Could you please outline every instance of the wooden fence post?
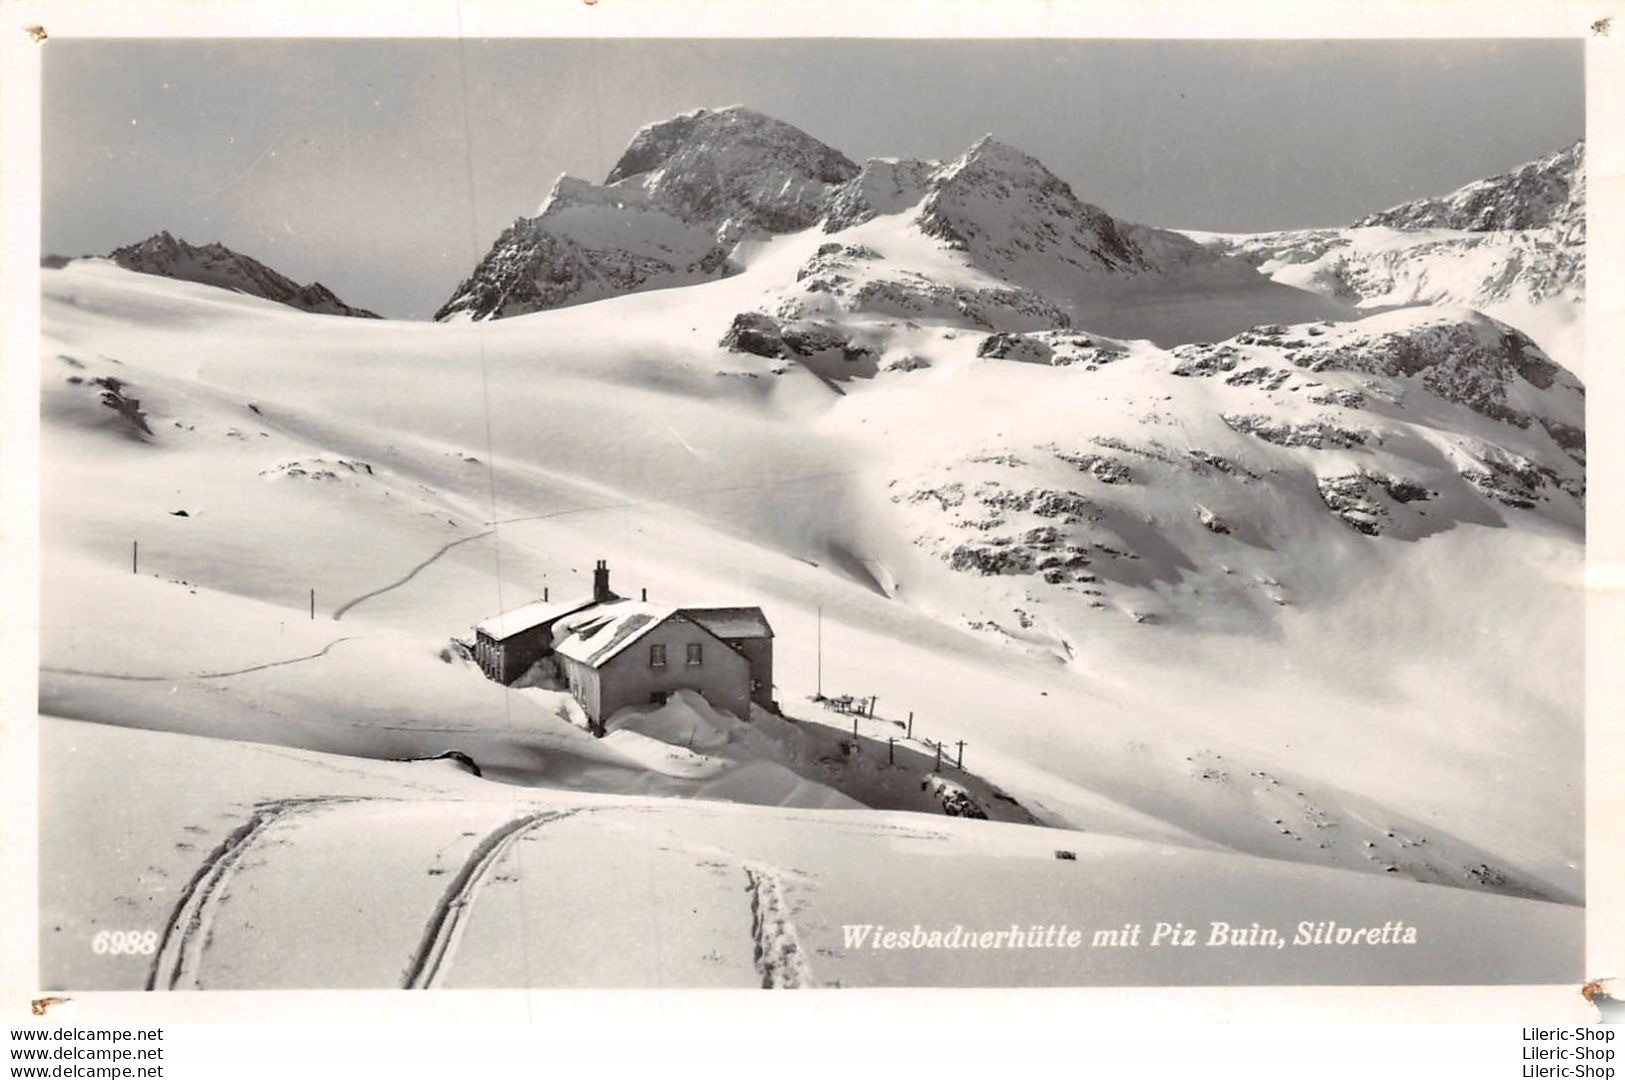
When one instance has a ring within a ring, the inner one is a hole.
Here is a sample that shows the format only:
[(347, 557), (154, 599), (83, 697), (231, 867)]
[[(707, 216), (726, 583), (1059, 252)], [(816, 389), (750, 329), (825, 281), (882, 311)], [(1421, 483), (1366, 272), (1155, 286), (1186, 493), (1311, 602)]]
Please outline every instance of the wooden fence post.
[(907, 723), (906, 737), (911, 739), (912, 735), (913, 711), (909, 711)]
[(942, 746), (941, 742), (935, 743), (936, 757), (935, 771), (940, 771), (942, 754)]
[(895, 762), (894, 752), (895, 738), (893, 737), (888, 737), (888, 764), (894, 764)]
[(958, 752), (956, 764), (956, 768), (962, 771), (963, 751), (965, 744), (965, 740), (960, 740), (957, 742)]

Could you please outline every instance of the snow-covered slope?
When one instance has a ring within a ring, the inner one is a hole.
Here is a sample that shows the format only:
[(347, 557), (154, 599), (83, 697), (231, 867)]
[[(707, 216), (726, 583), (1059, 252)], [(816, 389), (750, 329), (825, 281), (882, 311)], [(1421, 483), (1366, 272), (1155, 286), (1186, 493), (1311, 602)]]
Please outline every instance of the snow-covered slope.
[(129, 270), (209, 285), (269, 300), (307, 312), (377, 319), (376, 313), (347, 305), (318, 281), (302, 286), (256, 260), (217, 243), (194, 246), (163, 231), (141, 242), (116, 249), (106, 257), (114, 263)]
[(1585, 201), (1584, 142), (1497, 177), (1472, 183), (1448, 195), (1407, 203), (1363, 218), (1349, 228), (1298, 230), (1258, 234), (1188, 233), (1212, 249), (1244, 258), (1278, 281), (1370, 310), (1414, 304), (1456, 304), (1474, 307), (1518, 325), (1571, 370), (1582, 371), (1584, 355)]
[[(1578, 894), (1579, 579), (1583, 496), (1578, 385), (1512, 330), (1466, 311), (1396, 312), (1352, 324), (1262, 328), (1217, 344), (1172, 350), (1080, 332), (995, 335), (943, 326), (896, 330), (869, 379), (820, 376), (814, 362), (721, 349), (712, 328), (828, 242), (817, 229), (769, 243), (741, 274), (692, 289), (648, 292), (476, 328), (314, 319), (212, 290), (84, 263), (47, 273), (44, 399), (48, 558), (43, 706), (61, 716), (263, 739), (366, 756), (438, 753), (451, 743), (516, 780), (695, 795), (705, 786), (582, 732), (543, 691), (506, 691), (436, 656), (450, 635), (551, 585), (564, 596), (599, 556), (662, 602), (763, 604), (777, 632), (779, 698), (798, 716), (814, 686), (815, 611), (824, 608), (824, 689), (879, 694), (885, 724), (918, 714), (916, 737), (969, 741), (973, 767), (1046, 822), (1481, 888), (1566, 897)], [(206, 595), (253, 607), (200, 621)], [(128, 575), (131, 539), (140, 540), (142, 576)]]
[[(469, 776), (447, 762), (389, 763), (52, 719), (42, 731), (46, 798), (74, 812), (42, 815), (42, 990), (601, 987), (734, 987), (1134, 985), (1499, 983), (1514, 971), (1533, 984), (1569, 980), (1567, 948), (1582, 933), (1580, 910), (1125, 838), (912, 814), (769, 808), (511, 788)], [(111, 915), (158, 938), (151, 953), (87, 948)], [(1255, 926), (1281, 932), (1285, 946), (1207, 947), (1216, 921), (1249, 935)], [(1038, 928), (1031, 947), (940, 945), (1011, 930)], [(1386, 943), (1337, 946), (1314, 937), (1386, 925), (1395, 930)], [(1138, 946), (1095, 944), (1095, 932), (1143, 924)], [(887, 948), (878, 936), (922, 926), (919, 947)], [(1198, 933), (1190, 948), (1170, 934), (1175, 925)], [(120, 799), (105, 798), (110, 774), (120, 776)]]

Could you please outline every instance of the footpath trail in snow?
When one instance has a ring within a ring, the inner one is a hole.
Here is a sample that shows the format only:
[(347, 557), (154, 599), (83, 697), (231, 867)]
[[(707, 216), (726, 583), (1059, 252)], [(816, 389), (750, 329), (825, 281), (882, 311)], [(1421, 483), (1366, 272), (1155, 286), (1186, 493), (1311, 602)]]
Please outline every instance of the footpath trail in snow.
[(764, 989), (797, 989), (814, 986), (812, 971), (800, 944), (778, 873), (761, 868), (747, 867), (745, 871), (751, 896), (752, 932), (755, 945), (755, 959)]
[(421, 572), (457, 546), (495, 535), (496, 530), (493, 528), (452, 541), (442, 546), (396, 581), (351, 599), (336, 608), (332, 617), (334, 621), (339, 621), (352, 608), (366, 601), (395, 590), (407, 584)]
[(346, 601), (335, 609), (333, 619), (337, 622), (354, 607), (405, 586), (419, 574), (452, 550), (464, 544), (494, 536), (502, 525), (528, 523), (593, 512), (640, 508), (653, 505), (679, 502), (685, 499), (727, 494), (858, 475), (857, 470), (821, 473), (749, 483), (696, 489), (667, 495), (621, 500), (586, 506), (572, 507), (535, 515), (522, 515), (497, 519), (491, 528), (444, 544), (397, 580)]
[(307, 662), (324, 657), (336, 646), (347, 641), (357, 640), (357, 636), (346, 636), (335, 639), (316, 652), (302, 656), (255, 665), (227, 671), (173, 675), (140, 675), (48, 666), (42, 666), (40, 670), (48, 673), (138, 682), (171, 682), (225, 678)]

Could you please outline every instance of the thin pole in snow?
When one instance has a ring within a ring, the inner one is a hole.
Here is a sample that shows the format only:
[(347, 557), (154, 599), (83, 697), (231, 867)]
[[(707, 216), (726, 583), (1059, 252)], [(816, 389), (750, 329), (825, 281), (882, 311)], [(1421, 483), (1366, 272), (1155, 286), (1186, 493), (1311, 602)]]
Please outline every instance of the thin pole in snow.
[(940, 771), (942, 754), (942, 746), (941, 742), (935, 743), (936, 757), (935, 771)]
[(911, 739), (912, 735), (913, 711), (909, 711), (908, 715), (906, 737)]
[(309, 591), (309, 598), (310, 618), (313, 622), (315, 615), (315, 591), (313, 587)]
[(965, 744), (964, 740), (957, 741), (958, 753), (956, 764), (956, 768), (962, 770), (963, 752)]
[(132, 541), (132, 574), (138, 574), (138, 541)]
[(875, 715), (875, 708), (878, 700), (877, 696), (871, 696), (869, 703), (868, 716), (872, 719)]
[(895, 759), (894, 754), (895, 738), (893, 737), (888, 737), (888, 764), (895, 764)]
[(817, 610), (817, 666), (815, 696), (822, 698), (821, 680), (822, 670), (822, 610), (820, 605)]
[(853, 737), (855, 741), (858, 737), (858, 724), (857, 715), (854, 713), (853, 722)]

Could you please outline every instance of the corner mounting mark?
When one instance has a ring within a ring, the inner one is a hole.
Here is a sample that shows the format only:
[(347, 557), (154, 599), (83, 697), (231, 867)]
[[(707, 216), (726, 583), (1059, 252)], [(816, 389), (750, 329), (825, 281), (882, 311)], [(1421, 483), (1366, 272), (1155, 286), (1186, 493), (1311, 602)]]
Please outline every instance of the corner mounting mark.
[(29, 34), (32, 39), (35, 43), (42, 43), (49, 37), (44, 27), (40, 25), (32, 25), (23, 28), (25, 33)]
[(1605, 16), (1594, 21), (1590, 26), (1590, 30), (1595, 36), (1604, 37), (1608, 36), (1610, 32), (1612, 20), (1612, 16)]
[(1596, 1011), (1598, 1016), (1598, 1022), (1605, 1024), (1617, 1023), (1625, 1014), (1625, 998), (1619, 994), (1619, 978), (1602, 978), (1590, 981), (1580, 990), (1581, 994)]

